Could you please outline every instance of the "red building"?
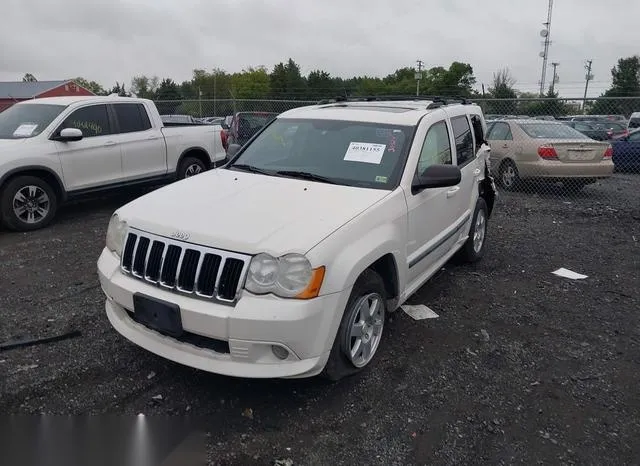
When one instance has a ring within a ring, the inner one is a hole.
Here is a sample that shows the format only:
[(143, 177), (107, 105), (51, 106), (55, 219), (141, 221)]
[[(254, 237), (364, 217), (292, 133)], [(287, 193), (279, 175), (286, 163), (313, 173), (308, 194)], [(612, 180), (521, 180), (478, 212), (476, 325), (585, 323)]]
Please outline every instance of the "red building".
[(0, 112), (20, 101), (38, 98), (64, 96), (90, 96), (95, 94), (89, 90), (76, 84), (73, 80), (65, 80), (63, 81), (46, 81), (24, 82), (0, 82)]

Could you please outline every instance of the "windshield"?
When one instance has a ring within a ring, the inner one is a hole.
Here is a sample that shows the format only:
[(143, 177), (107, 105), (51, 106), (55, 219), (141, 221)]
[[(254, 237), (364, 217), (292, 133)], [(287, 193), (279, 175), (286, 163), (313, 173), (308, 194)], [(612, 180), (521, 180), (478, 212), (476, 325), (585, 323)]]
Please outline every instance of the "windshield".
[(588, 137), (571, 127), (563, 124), (535, 123), (520, 123), (519, 125), (529, 137), (537, 139), (589, 139)]
[(307, 178), (311, 175), (322, 178), (329, 182), (346, 185), (382, 189), (393, 189), (399, 181), (414, 129), (413, 127), (345, 121), (302, 119), (285, 119), (279, 118), (268, 126), (252, 143), (245, 147), (237, 159), (228, 168), (232, 169), (240, 165), (249, 166), (255, 171), (260, 171), (270, 175), (281, 176), (276, 172), (289, 172), (286, 176), (297, 176), (293, 172), (304, 172)]
[(28, 138), (33, 137), (41, 133), (66, 107), (61, 105), (41, 104), (17, 104), (0, 113), (0, 139), (11, 139)]

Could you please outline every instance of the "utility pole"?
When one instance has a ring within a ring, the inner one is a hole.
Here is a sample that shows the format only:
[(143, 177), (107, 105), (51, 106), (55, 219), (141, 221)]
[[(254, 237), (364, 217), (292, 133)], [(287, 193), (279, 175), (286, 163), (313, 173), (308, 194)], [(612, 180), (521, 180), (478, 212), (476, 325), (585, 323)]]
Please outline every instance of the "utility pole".
[(199, 117), (202, 118), (202, 93), (200, 85), (198, 88), (199, 100)]
[(421, 60), (417, 60), (418, 67), (417, 70), (419, 70), (415, 73), (416, 85), (416, 96), (419, 96), (420, 85), (420, 81), (422, 78), (422, 71), (423, 63)]
[(589, 81), (593, 79), (594, 77), (591, 72), (592, 66), (592, 60), (591, 59), (586, 62), (585, 67), (586, 71), (587, 71), (585, 79), (586, 79), (583, 103), (583, 115), (586, 111), (586, 102), (588, 89)]
[(557, 75), (557, 68), (559, 65), (559, 63), (555, 62), (552, 63), (553, 71), (553, 77), (551, 87), (551, 94), (555, 94), (555, 82), (556, 84), (558, 78)]
[(547, 22), (542, 24), (546, 27), (540, 33), (541, 36), (544, 37), (544, 50), (539, 54), (543, 59), (543, 63), (542, 68), (540, 86), (540, 96), (543, 96), (545, 91), (545, 86), (548, 57), (549, 47), (551, 43), (550, 39), (551, 23), (553, 4), (553, 0), (549, 0)]

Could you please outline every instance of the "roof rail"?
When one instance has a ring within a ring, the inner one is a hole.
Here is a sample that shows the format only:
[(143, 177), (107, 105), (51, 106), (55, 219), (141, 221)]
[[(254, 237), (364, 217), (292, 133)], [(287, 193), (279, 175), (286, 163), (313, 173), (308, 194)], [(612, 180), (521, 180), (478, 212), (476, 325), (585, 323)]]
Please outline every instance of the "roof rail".
[(470, 99), (460, 96), (432, 96), (422, 95), (418, 96), (412, 95), (374, 95), (372, 96), (360, 96), (352, 97), (338, 96), (334, 98), (321, 100), (317, 103), (319, 105), (343, 102), (368, 102), (375, 101), (379, 102), (388, 101), (426, 101), (433, 102), (426, 108), (436, 108), (444, 105), (459, 104), (467, 105), (473, 103)]

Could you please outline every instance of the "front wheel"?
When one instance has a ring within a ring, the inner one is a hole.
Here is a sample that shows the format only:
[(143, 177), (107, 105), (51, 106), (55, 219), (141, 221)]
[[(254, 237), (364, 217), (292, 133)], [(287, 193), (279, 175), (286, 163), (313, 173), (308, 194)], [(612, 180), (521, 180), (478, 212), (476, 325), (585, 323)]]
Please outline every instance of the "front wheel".
[(16, 231), (29, 231), (43, 228), (51, 222), (57, 212), (57, 197), (52, 187), (43, 179), (33, 176), (18, 176), (8, 182), (2, 192), (0, 200), (0, 207), (3, 225), (7, 228)]
[(331, 350), (330, 356), (322, 375), (329, 380), (336, 381), (360, 371), (369, 365), (374, 358), (381, 342), (386, 314), (385, 288), (382, 278), (375, 272), (371, 270), (366, 270), (355, 283), (349, 299)]

